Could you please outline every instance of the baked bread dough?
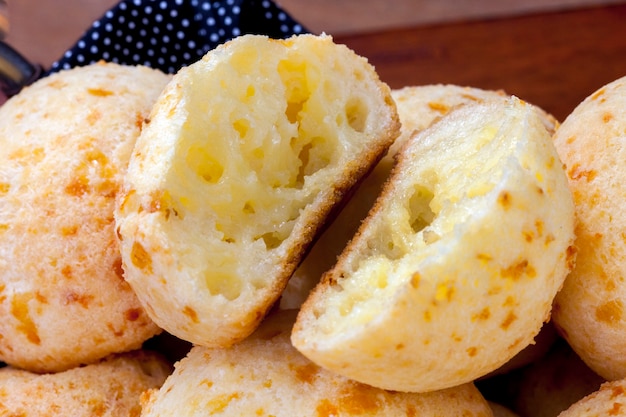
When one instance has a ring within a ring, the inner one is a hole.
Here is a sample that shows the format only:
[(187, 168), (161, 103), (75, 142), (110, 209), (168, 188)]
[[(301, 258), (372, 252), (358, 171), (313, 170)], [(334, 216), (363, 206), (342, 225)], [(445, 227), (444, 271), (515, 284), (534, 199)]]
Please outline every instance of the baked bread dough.
[[(402, 127), (401, 132), (383, 158), (361, 183), (337, 216), (319, 238), (291, 278), (281, 297), (281, 308), (298, 308), (306, 298), (311, 290), (319, 281), (322, 275), (334, 265), (338, 257), (367, 215), (388, 177), (395, 162), (395, 156), (412, 135), (423, 130), (453, 110), (465, 105), (479, 103), (504, 97), (505, 92), (448, 84), (432, 84), (434, 85), (410, 86), (392, 90), (391, 94), (395, 102)], [(538, 108), (548, 129), (553, 132), (558, 124), (555, 118)]]
[(375, 205), (349, 245), (302, 306), (292, 337), (293, 345), (315, 363), (350, 378), (385, 389), (420, 392), (436, 390), (472, 381), (498, 368), (531, 343), (550, 314), (552, 301), (574, 261), (574, 209), (565, 174), (540, 113), (532, 106), (514, 97), (459, 108), (411, 139), (398, 155), (398, 162)]
[(381, 156), (399, 133), (399, 120), (388, 86), (380, 81), (372, 66), (345, 46), (335, 44), (329, 36), (302, 35), (276, 41), (260, 35), (245, 35), (226, 43), (176, 74), (154, 107), (150, 121), (138, 141), (130, 163), (124, 191), (116, 215), (126, 277), (156, 323), (179, 338), (205, 346), (227, 346), (246, 338), (256, 327), (279, 296), (304, 253), (332, 209)]
[(136, 139), (153, 104), (170, 77), (159, 71), (148, 68), (99, 63), (54, 74), (41, 79), (6, 102), (0, 110), (0, 270), (0, 360), (15, 366), (37, 372), (61, 371), (80, 364), (92, 362), (110, 354), (139, 348), (142, 342), (160, 331), (147, 315), (129, 285), (123, 280), (121, 259), (115, 235), (113, 212), (116, 198)]
[(145, 390), (159, 388), (172, 371), (172, 366), (157, 353), (146, 351), (135, 351), (126, 353), (113, 355), (95, 363), (52, 374), (38, 374), (11, 367), (0, 368), (0, 415), (7, 416), (38, 417), (57, 416), (90, 417), (96, 416), (119, 417), (139, 416), (141, 411), (140, 397)]
[(188, 356), (176, 364), (176, 369), (159, 390), (151, 390), (144, 398), (143, 417), (160, 417), (182, 415), (189, 417), (212, 416), (273, 416), (278, 417), (311, 416), (477, 416), (491, 417), (490, 407), (474, 385), (470, 383), (438, 392), (423, 394), (401, 393), (382, 390), (358, 383), (324, 370), (313, 364), (294, 349), (289, 340), (289, 336), (295, 313), (290, 311), (278, 311), (270, 315), (253, 335), (231, 348), (213, 349), (199, 346), (192, 348)]
[(622, 379), (603, 383), (599, 389), (573, 404), (567, 409), (559, 414), (558, 417), (602, 416), (623, 416), (626, 408), (626, 379)]
[(339, 255), (353, 236), (375, 201), (390, 173), (395, 161), (395, 154), (414, 133), (422, 130), (455, 108), (468, 103), (480, 102), (495, 96), (501, 96), (499, 92), (452, 85), (438, 85), (413, 86), (395, 89), (391, 93), (396, 105), (401, 125), (401, 132), (389, 149), (373, 170), (363, 180), (337, 216), (316, 241), (310, 251), (296, 270), (282, 294), (280, 304), (283, 309), (299, 308), (312, 289), (319, 281), (322, 275), (334, 265)]
[(607, 84), (583, 100), (563, 122), (555, 134), (554, 143), (566, 167), (570, 187), (573, 193), (577, 216), (576, 243), (578, 254), (576, 265), (555, 301), (553, 316), (556, 327), (582, 359), (595, 371), (608, 380), (626, 378), (626, 356), (623, 351), (626, 344), (626, 242), (624, 238), (624, 221), (621, 217), (623, 212), (626, 193), (626, 184), (620, 174), (626, 152), (624, 144), (626, 137), (626, 76)]

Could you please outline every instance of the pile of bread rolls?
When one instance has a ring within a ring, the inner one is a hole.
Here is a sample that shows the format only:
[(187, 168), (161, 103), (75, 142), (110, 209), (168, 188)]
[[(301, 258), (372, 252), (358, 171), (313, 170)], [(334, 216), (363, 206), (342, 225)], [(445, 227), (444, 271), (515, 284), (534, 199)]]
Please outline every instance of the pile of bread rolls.
[(0, 415), (200, 416), (205, 415), (307, 416), (388, 415), (541, 416), (618, 415), (625, 398), (626, 361), (622, 352), (626, 289), (621, 273), (626, 247), (619, 214), (625, 190), (617, 177), (626, 117), (624, 80), (616, 80), (590, 96), (561, 124), (540, 108), (504, 92), (449, 85), (410, 86), (392, 91), (365, 59), (326, 35), (298, 35), (282, 41), (247, 34), (222, 45), (172, 76), (150, 69), (103, 62), (48, 75), (0, 106), (0, 362)]

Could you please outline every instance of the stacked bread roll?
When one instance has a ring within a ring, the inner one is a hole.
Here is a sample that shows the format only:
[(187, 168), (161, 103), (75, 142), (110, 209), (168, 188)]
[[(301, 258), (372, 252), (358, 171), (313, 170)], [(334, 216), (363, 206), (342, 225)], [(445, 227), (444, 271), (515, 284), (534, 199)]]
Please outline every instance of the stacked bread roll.
[[(366, 60), (328, 36), (298, 35), (282, 41), (246, 34), (219, 47), (171, 77), (151, 69), (101, 63), (62, 72), (39, 81), (0, 107), (0, 295), (0, 359), (9, 366), (0, 371), (0, 411), (28, 415), (56, 407), (56, 413), (115, 415), (173, 415), (409, 415), (526, 416), (520, 401), (538, 398), (534, 390), (520, 390), (525, 378), (554, 374), (545, 358), (576, 359), (592, 383), (563, 392), (552, 414), (579, 415), (582, 409), (608, 410), (622, 379), (619, 328), (621, 313), (619, 262), (622, 243), (617, 213), (622, 189), (613, 174), (620, 154), (622, 79), (603, 88), (582, 103), (562, 125), (540, 108), (502, 92), (450, 85), (412, 86), (391, 91)], [(519, 392), (511, 401), (488, 390), (491, 381), (505, 381)], [(163, 341), (182, 342), (177, 362), (147, 348), (169, 352)], [(616, 380), (583, 400), (605, 380)], [(47, 389), (61, 394), (56, 400), (42, 394)]]

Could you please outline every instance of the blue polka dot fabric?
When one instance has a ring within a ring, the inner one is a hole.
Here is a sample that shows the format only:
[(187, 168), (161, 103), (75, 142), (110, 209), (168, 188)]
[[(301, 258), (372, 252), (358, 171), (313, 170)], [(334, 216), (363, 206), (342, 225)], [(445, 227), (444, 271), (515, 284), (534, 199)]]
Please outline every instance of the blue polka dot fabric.
[(103, 60), (128, 65), (144, 65), (170, 73), (201, 58), (205, 53), (222, 43), (243, 34), (261, 34), (276, 38), (285, 38), (295, 34), (306, 33), (307, 29), (271, 0), (227, 0), (223, 1), (189, 0), (124, 0), (108, 11), (87, 30), (84, 34), (46, 73), (50, 73)]

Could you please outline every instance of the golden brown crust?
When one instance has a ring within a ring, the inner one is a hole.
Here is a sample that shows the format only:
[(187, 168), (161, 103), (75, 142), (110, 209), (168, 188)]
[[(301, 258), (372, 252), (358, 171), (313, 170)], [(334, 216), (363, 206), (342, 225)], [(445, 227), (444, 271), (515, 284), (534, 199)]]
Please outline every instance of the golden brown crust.
[(352, 381), (320, 368), (309, 361), (297, 352), (289, 341), (289, 331), (295, 317), (295, 311), (277, 311), (272, 313), (256, 332), (241, 343), (226, 349), (214, 349), (194, 347), (187, 357), (178, 363), (175, 371), (160, 390), (151, 391), (144, 399), (143, 417), (182, 415), (190, 417), (210, 415), (215, 416), (273, 416), (277, 417), (349, 415), (368, 416), (393, 416), (398, 415), (421, 416), (492, 416), (488, 404), (472, 383), (439, 392), (424, 394), (413, 394), (385, 391)]
[(576, 266), (566, 281), (555, 301), (553, 316), (556, 326), (573, 348), (589, 366), (606, 379), (617, 379), (626, 377), (626, 358), (623, 354), (623, 348), (626, 343), (626, 282), (624, 273), (626, 265), (626, 244), (624, 240), (624, 222), (622, 214), (624, 207), (625, 184), (621, 179), (621, 171), (624, 159), (624, 129), (626, 125), (626, 78), (620, 78), (599, 89), (578, 105), (562, 124), (554, 136), (554, 143), (566, 167), (570, 187), (574, 196), (577, 220), (576, 230), (578, 254)]
[(99, 63), (66, 71), (41, 79), (5, 103), (0, 109), (0, 205), (0, 316), (0, 360), (37, 372), (58, 371), (99, 359), (111, 353), (140, 348), (142, 342), (160, 331), (145, 313), (132, 290), (124, 281), (119, 250), (114, 231), (113, 207), (131, 152), (142, 125), (159, 93), (169, 79), (167, 75), (148, 68)]
[(141, 411), (140, 396), (145, 390), (159, 388), (171, 372), (171, 364), (155, 353), (146, 351), (135, 351), (129, 353), (114, 355), (103, 360), (86, 366), (74, 368), (58, 373), (41, 375), (10, 367), (0, 369), (0, 415), (11, 416), (36, 417), (68, 416), (79, 417), (105, 416), (110, 417), (138, 417)]

